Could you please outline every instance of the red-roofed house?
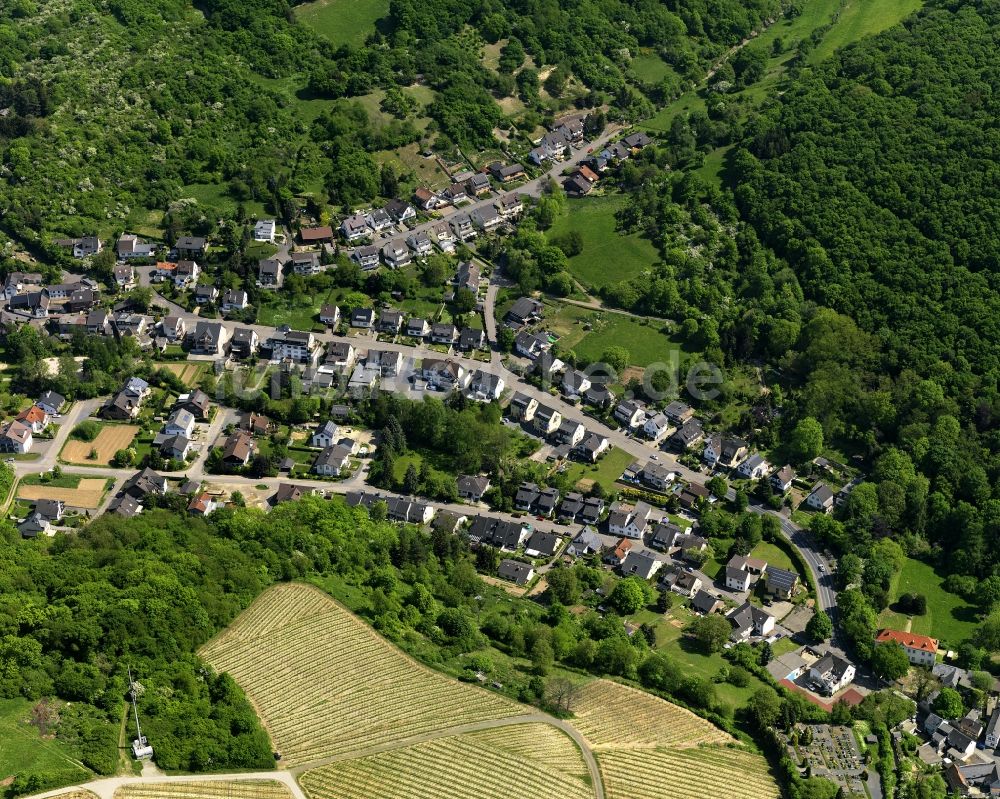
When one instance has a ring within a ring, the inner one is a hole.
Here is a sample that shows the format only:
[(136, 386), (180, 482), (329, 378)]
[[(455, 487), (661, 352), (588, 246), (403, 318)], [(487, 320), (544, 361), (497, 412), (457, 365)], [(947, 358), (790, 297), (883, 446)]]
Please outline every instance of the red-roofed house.
[(930, 667), (935, 663), (938, 646), (938, 640), (930, 637), (913, 633), (889, 629), (883, 629), (876, 635), (876, 643), (897, 643), (902, 646), (911, 664)]
[(43, 431), (49, 422), (48, 414), (42, 408), (37, 405), (33, 405), (23, 411), (17, 416), (17, 420), (31, 427), (33, 433), (39, 433)]

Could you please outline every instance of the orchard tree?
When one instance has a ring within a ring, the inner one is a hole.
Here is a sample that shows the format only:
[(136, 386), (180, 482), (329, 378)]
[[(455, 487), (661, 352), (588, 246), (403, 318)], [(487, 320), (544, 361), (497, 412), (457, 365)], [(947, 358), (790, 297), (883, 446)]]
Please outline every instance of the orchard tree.
[(694, 620), (689, 626), (688, 631), (706, 653), (720, 652), (728, 640), (732, 631), (730, 623), (725, 617), (715, 614), (711, 614)]

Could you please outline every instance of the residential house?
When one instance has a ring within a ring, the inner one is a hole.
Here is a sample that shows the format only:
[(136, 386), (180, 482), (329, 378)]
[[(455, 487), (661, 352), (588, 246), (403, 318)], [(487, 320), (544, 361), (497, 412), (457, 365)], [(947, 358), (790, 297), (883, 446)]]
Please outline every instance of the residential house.
[(121, 490), (121, 494), (130, 496), (135, 499), (140, 501), (151, 495), (162, 495), (166, 494), (167, 483), (166, 478), (148, 468), (144, 468), (126, 480)]
[(589, 525), (597, 525), (605, 509), (605, 503), (603, 499), (596, 497), (590, 497), (585, 500), (583, 509), (580, 511), (579, 520), (583, 523)]
[(186, 288), (196, 285), (201, 272), (200, 266), (193, 260), (179, 260), (173, 272), (173, 278), (175, 286), (179, 288)]
[(439, 207), (442, 203), (441, 199), (432, 191), (424, 187), (419, 187), (414, 191), (413, 198), (413, 202), (422, 210), (429, 211)]
[(624, 563), (635, 543), (627, 538), (621, 538), (616, 542), (615, 546), (607, 551), (603, 558), (605, 563), (616, 567)]
[(377, 332), (394, 336), (398, 334), (404, 322), (404, 315), (400, 311), (390, 308), (385, 308), (381, 310), (376, 327)]
[(393, 220), (384, 209), (375, 209), (366, 215), (366, 220), (370, 228), (377, 234), (379, 234), (393, 227)]
[(563, 180), (562, 187), (568, 195), (579, 197), (585, 196), (591, 192), (593, 188), (593, 184), (579, 173), (578, 170)]
[(351, 452), (350, 448), (337, 444), (327, 447), (317, 455), (312, 468), (318, 474), (326, 476), (339, 476), (341, 472), (349, 467)]
[(407, 237), (406, 242), (417, 258), (424, 258), (431, 254), (433, 250), (433, 242), (428, 232), (421, 230), (412, 233)]
[(689, 449), (698, 443), (704, 437), (704, 432), (700, 421), (696, 419), (689, 419), (680, 426), (671, 436), (669, 440), (670, 446), (675, 449), (683, 451)]
[(517, 218), (523, 212), (523, 202), (520, 196), (514, 193), (510, 193), (500, 198), (494, 203), (494, 206), (501, 217), (504, 221), (509, 221)]
[(43, 290), (30, 292), (26, 294), (18, 294), (9, 299), (8, 306), (10, 311), (20, 313), (38, 319), (47, 318), (49, 313), (50, 297), (47, 291)]
[(448, 203), (455, 205), (468, 201), (469, 197), (464, 186), (460, 183), (453, 183), (441, 192), (441, 198)]
[(440, 250), (444, 253), (454, 253), (456, 238), (448, 222), (443, 221), (434, 225), (431, 229), (431, 239)]
[(733, 627), (731, 639), (735, 641), (746, 640), (752, 636), (765, 637), (773, 632), (776, 622), (775, 617), (749, 602), (743, 604), (726, 615)]
[(97, 303), (99, 299), (99, 292), (88, 288), (78, 288), (71, 293), (65, 300), (63, 304), (63, 311), (67, 313), (72, 313), (85, 312), (91, 310)]
[(49, 416), (43, 408), (36, 404), (34, 404), (22, 411), (16, 418), (17, 421), (29, 426), (34, 434), (42, 433), (49, 423)]
[(784, 494), (790, 489), (795, 476), (795, 471), (789, 465), (785, 465), (771, 476), (770, 481), (771, 486), (774, 491), (779, 494)]
[(758, 453), (754, 453), (741, 462), (737, 469), (738, 474), (743, 477), (749, 479), (759, 479), (766, 476), (771, 470), (770, 464)]
[(254, 228), (254, 240), (260, 242), (273, 243), (275, 238), (276, 224), (274, 219), (263, 219), (256, 222)]
[(492, 188), (489, 178), (485, 173), (476, 173), (469, 178), (465, 183), (466, 190), (470, 196), (478, 197), (488, 194)]
[(985, 736), (984, 741), (987, 749), (995, 749), (1000, 743), (1000, 704), (997, 704), (994, 708), (988, 724), (985, 730)]
[(710, 615), (726, 607), (720, 598), (709, 593), (701, 588), (694, 596), (691, 601), (691, 606), (694, 611), (702, 615)]
[(790, 599), (793, 595), (798, 584), (799, 578), (796, 572), (775, 567), (769, 565), (764, 574), (765, 585), (768, 592), (783, 599)]
[(648, 550), (637, 551), (633, 548), (619, 568), (620, 573), (625, 577), (634, 576), (644, 580), (649, 580), (665, 565), (664, 561), (658, 558)]
[(562, 421), (562, 414), (557, 410), (538, 404), (534, 414), (534, 428), (536, 432), (544, 437), (553, 434), (559, 427)]
[(695, 573), (683, 571), (676, 573), (676, 576), (670, 586), (670, 590), (683, 596), (689, 598), (693, 598), (703, 586), (703, 581)]
[(372, 232), (368, 225), (367, 220), (363, 214), (354, 214), (344, 219), (339, 228), (340, 232), (348, 243), (351, 244), (370, 237)]
[(514, 502), (514, 506), (517, 510), (524, 511), (530, 511), (537, 501), (541, 491), (538, 485), (534, 483), (526, 482), (520, 485), (515, 495)]
[(557, 516), (560, 520), (569, 521), (573, 521), (583, 508), (584, 501), (584, 497), (580, 494), (576, 492), (569, 492), (563, 498), (559, 507)]
[(190, 236), (182, 236), (176, 242), (174, 248), (179, 258), (184, 259), (192, 259), (205, 256), (207, 242), (204, 237)]
[(402, 268), (408, 265), (412, 262), (412, 257), (409, 249), (404, 240), (400, 239), (394, 239), (383, 246), (381, 253), (383, 261), (390, 267), (395, 269)]
[(113, 269), (112, 277), (116, 287), (120, 291), (127, 291), (134, 287), (136, 283), (136, 279), (134, 269), (128, 263), (116, 265)]
[(29, 452), (33, 444), (33, 435), (31, 426), (22, 422), (15, 420), (3, 424), (0, 428), (0, 452), (7, 453), (23, 454)]
[(197, 305), (202, 306), (215, 302), (219, 294), (218, 289), (212, 285), (199, 285), (195, 287), (194, 296), (194, 300)]
[(266, 416), (252, 412), (245, 412), (239, 417), (238, 427), (240, 430), (248, 433), (254, 436), (265, 436), (269, 433), (271, 426), (270, 420)]
[(434, 515), (434, 509), (430, 505), (405, 498), (389, 498), (387, 502), (389, 519), (397, 522), (422, 525), (429, 523)]
[(622, 141), (626, 146), (633, 150), (640, 150), (652, 143), (652, 140), (645, 132), (639, 131), (625, 137)]
[(319, 317), (320, 322), (330, 327), (337, 327), (339, 323), (341, 314), (338, 306), (334, 304), (324, 304), (320, 310)]
[(421, 375), (430, 386), (443, 390), (450, 390), (463, 385), (465, 378), (465, 370), (458, 362), (450, 360), (430, 359), (423, 359), (421, 370)]
[(665, 465), (651, 460), (646, 463), (639, 474), (639, 479), (646, 485), (660, 491), (666, 491), (676, 478), (676, 473)]
[(500, 579), (515, 583), (516, 585), (523, 586), (528, 584), (534, 578), (534, 570), (532, 566), (528, 564), (508, 559), (503, 559), (500, 564), (497, 573)]
[[(106, 309), (99, 308), (92, 310), (86, 315), (85, 326), (88, 333), (94, 335), (105, 335), (107, 330), (109, 315)], [(168, 338), (168, 341), (182, 340), (184, 335), (184, 324), (181, 320), (181, 331), (180, 335), (173, 338)], [(177, 320), (181, 317), (172, 317), (173, 319)]]
[(583, 557), (600, 552), (603, 548), (603, 540), (590, 528), (584, 528), (581, 532), (576, 535), (570, 542), (566, 550), (566, 554), (574, 558)]
[(457, 240), (466, 241), (475, 237), (475, 229), (471, 218), (468, 213), (454, 214), (448, 221)]
[(183, 435), (170, 435), (166, 433), (158, 433), (153, 440), (153, 445), (158, 447), (160, 454), (167, 459), (172, 459), (181, 461), (185, 461), (194, 443), (187, 437)]
[(382, 377), (389, 377), (396, 376), (401, 369), (403, 360), (402, 353), (395, 351), (370, 349), (367, 354), (366, 361), (367, 366), (374, 369)]
[(649, 439), (653, 441), (658, 441), (672, 428), (672, 424), (668, 418), (664, 413), (657, 413), (648, 417), (643, 424), (643, 434)]
[(579, 370), (568, 370), (564, 373), (562, 383), (562, 393), (566, 396), (572, 398), (578, 397), (586, 392), (592, 384), (590, 378), (586, 374)]
[(225, 327), (220, 323), (199, 321), (190, 337), (191, 345), (190, 351), (194, 354), (211, 355), (219, 355), (224, 352), (228, 339), (228, 333)]
[(530, 359), (535, 359), (550, 349), (551, 344), (548, 338), (542, 334), (538, 334), (527, 332), (521, 332), (515, 338), (515, 351), (517, 354)]
[(747, 443), (738, 438), (732, 437), (725, 437), (719, 434), (714, 434), (706, 437), (702, 456), (704, 461), (710, 466), (719, 466), (731, 468), (747, 455)]
[(524, 178), (526, 173), (522, 164), (516, 163), (505, 165), (499, 162), (493, 162), (488, 168), (493, 178), (501, 183), (505, 183)]
[(223, 295), (220, 305), (221, 309), (224, 313), (245, 310), (249, 304), (249, 299), (246, 291), (235, 289), (228, 289)]
[(332, 244), (334, 233), (330, 226), (314, 226), (302, 228), (299, 233), (299, 237), (302, 244), (308, 245)]
[(137, 416), (144, 401), (151, 391), (147, 382), (141, 379), (133, 377), (126, 382), (123, 388), (107, 401), (102, 410), (102, 414), (105, 418), (121, 420), (131, 420)]
[(466, 288), (475, 295), (478, 293), (482, 276), (480, 267), (476, 264), (470, 261), (464, 261), (459, 264), (453, 279), (456, 290), (462, 288)]
[(322, 263), (319, 252), (307, 251), (293, 253), (289, 256), (293, 272), (298, 275), (305, 276), (310, 276), (322, 273), (326, 271), (326, 266)]
[(534, 323), (542, 318), (543, 307), (541, 302), (532, 298), (526, 297), (521, 297), (510, 308), (505, 315), (505, 320), (516, 326), (522, 326)]
[(538, 531), (534, 531), (525, 544), (525, 555), (532, 558), (550, 558), (555, 555), (561, 545), (563, 540), (560, 536), (553, 533)]
[(753, 576), (748, 572), (730, 565), (725, 568), (725, 584), (726, 588), (737, 592), (745, 592), (749, 590), (753, 582)]
[(235, 328), (230, 343), (230, 353), (233, 358), (238, 359), (245, 359), (253, 357), (256, 353), (259, 345), (259, 339), (256, 331), (250, 328)]
[(885, 628), (879, 631), (875, 639), (876, 643), (898, 643), (903, 649), (912, 665), (931, 667), (935, 663), (938, 646), (938, 640), (927, 636)]
[(357, 308), (352, 311), (350, 322), (350, 327), (355, 328), (369, 329), (373, 326), (376, 316), (375, 311), (371, 308)]
[(679, 503), (682, 509), (689, 511), (697, 511), (702, 503), (709, 503), (713, 501), (711, 493), (705, 486), (695, 483), (688, 483), (683, 486), (677, 494)]
[(430, 335), (432, 343), (452, 345), (455, 342), (458, 332), (456, 327), (450, 322), (438, 322), (433, 325), (431, 329)]
[(314, 366), (320, 352), (320, 345), (311, 332), (291, 330), (285, 326), (276, 330), (264, 344), (264, 348), (270, 352), (271, 361), (287, 361)]
[(603, 410), (609, 408), (614, 401), (615, 396), (611, 390), (603, 383), (594, 383), (584, 396), (585, 402), (594, 407)]
[(809, 676), (812, 681), (822, 687), (824, 693), (831, 696), (846, 687), (853, 681), (856, 671), (855, 666), (848, 661), (831, 653), (827, 653), (811, 665), (809, 671)]
[(508, 410), (511, 417), (517, 421), (526, 422), (532, 422), (538, 409), (539, 404), (535, 398), (521, 392), (516, 392), (512, 398)]
[(504, 389), (505, 384), (502, 378), (494, 374), (481, 370), (475, 370), (471, 373), (466, 395), (470, 399), (481, 402), (491, 402), (499, 399)]
[[(184, 317), (171, 315), (162, 318), (159, 324), (161, 333), (169, 342), (183, 341), (186, 333), (187, 327)], [(88, 319), (88, 329), (90, 327)]]
[(404, 222), (416, 218), (416, 211), (411, 205), (403, 200), (396, 198), (388, 202), (384, 208), (385, 212), (388, 213), (391, 218), (397, 222)]
[(558, 489), (549, 487), (541, 490), (535, 503), (535, 512), (539, 515), (547, 517), (552, 515), (559, 501), (560, 493)]
[(27, 292), (33, 289), (40, 289), (42, 285), (42, 275), (39, 273), (33, 273), (11, 272), (4, 283), (3, 296), (5, 300), (9, 300), (16, 295)]
[(261, 259), (258, 263), (257, 287), (267, 289), (275, 289), (280, 288), (283, 282), (283, 266), (280, 260), (273, 258)]
[(120, 260), (126, 260), (152, 258), (155, 254), (156, 246), (142, 240), (134, 234), (123, 234), (116, 244), (116, 249), (117, 255)]
[(468, 351), (486, 348), (486, 339), (484, 331), (478, 328), (466, 327), (461, 331), (457, 345), (459, 350)]
[(471, 217), (475, 228), (485, 233), (489, 233), (498, 227), (504, 221), (494, 206), (485, 206), (475, 209), (472, 213)]
[(373, 271), (377, 269), (380, 263), (380, 252), (378, 248), (372, 245), (367, 245), (356, 248), (350, 257), (356, 262), (363, 271)]
[(206, 516), (223, 505), (219, 498), (207, 492), (201, 492), (192, 497), (187, 508), (190, 513), (197, 515)]
[(619, 422), (628, 428), (633, 429), (638, 427), (643, 424), (646, 418), (646, 409), (644, 403), (638, 400), (632, 399), (628, 399), (619, 403), (614, 412), (614, 418)]
[(294, 502), (312, 493), (312, 489), (307, 486), (284, 483), (279, 483), (276, 493), (269, 498), (269, 503), (273, 506), (286, 502)]
[(58, 416), (61, 409), (66, 403), (65, 397), (51, 390), (47, 390), (38, 397), (35, 404), (50, 416)]
[(460, 475), (457, 480), (458, 495), (462, 498), (475, 502), (481, 501), (483, 496), (490, 486), (491, 482), (489, 476), (482, 476)]
[(674, 425), (681, 425), (693, 418), (694, 412), (692, 408), (686, 404), (679, 401), (672, 401), (665, 407), (664, 412)]
[(318, 448), (325, 448), (332, 445), (338, 440), (339, 428), (333, 421), (329, 420), (321, 425), (312, 435), (310, 441), (310, 446)]
[(228, 437), (224, 445), (222, 459), (227, 466), (234, 467), (245, 467), (254, 455), (256, 445), (252, 437), (244, 431), (240, 430), (233, 433)]
[(610, 447), (609, 440), (604, 436), (594, 432), (591, 432), (586, 434), (580, 442), (575, 447), (574, 452), (580, 459), (594, 464)]
[(564, 418), (555, 433), (555, 437), (560, 443), (568, 445), (572, 448), (577, 446), (583, 439), (586, 433), (584, 425), (576, 420)]
[(190, 411), (183, 408), (175, 408), (168, 417), (164, 427), (164, 433), (171, 436), (182, 435), (189, 439), (192, 437), (196, 422), (195, 415)]
[(806, 506), (811, 509), (819, 512), (828, 513), (833, 509), (834, 503), (834, 495), (832, 491), (826, 484), (820, 482), (815, 484), (811, 492), (807, 497), (805, 501)]
[(328, 366), (334, 373), (343, 374), (347, 372), (353, 365), (356, 359), (356, 352), (353, 346), (347, 342), (335, 342), (328, 343), (324, 360), (324, 366)]

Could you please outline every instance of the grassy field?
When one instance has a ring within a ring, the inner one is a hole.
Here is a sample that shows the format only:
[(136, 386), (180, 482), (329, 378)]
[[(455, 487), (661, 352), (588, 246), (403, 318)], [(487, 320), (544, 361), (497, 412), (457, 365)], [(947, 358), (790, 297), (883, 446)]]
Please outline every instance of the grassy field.
[(569, 260), (570, 272), (587, 287), (598, 288), (631, 278), (651, 268), (659, 259), (659, 254), (651, 242), (637, 234), (621, 235), (616, 229), (615, 213), (626, 200), (619, 195), (572, 199), (568, 200), (568, 212), (556, 220), (550, 231), (550, 239), (572, 231), (580, 232), (583, 240), (583, 250)]
[(947, 592), (943, 587), (943, 577), (935, 572), (930, 565), (914, 559), (907, 559), (899, 575), (893, 580), (890, 596), (890, 609), (883, 611), (880, 617), (880, 624), (891, 628), (905, 630), (908, 616), (890, 610), (901, 594), (909, 593), (921, 593), (927, 598), (927, 613), (923, 616), (912, 616), (910, 631), (918, 634), (929, 635), (938, 639), (952, 649), (973, 633), (976, 625), (976, 609), (958, 596)]
[(588, 489), (594, 482), (598, 482), (609, 492), (614, 491), (614, 485), (625, 469), (634, 460), (633, 456), (622, 450), (613, 447), (595, 464), (587, 464), (575, 461), (571, 462), (566, 471), (566, 476), (575, 485), (580, 485), (581, 488)]
[(124, 785), (115, 791), (114, 799), (290, 799), (291, 793), (285, 785), (278, 781), (202, 781), (159, 783), (143, 783), (137, 782)]
[(66, 745), (57, 739), (41, 737), (37, 729), (28, 723), (33, 703), (24, 699), (0, 699), (0, 741), (0, 778), (27, 772), (59, 771), (80, 765)]
[[(211, 208), (225, 215), (232, 216), (240, 202), (231, 196), (227, 184), (216, 184), (189, 184), (181, 188), (181, 198), (194, 198), (200, 206)], [(267, 215), (267, 210), (261, 202), (252, 200), (246, 200), (242, 203), (248, 215), (252, 216), (263, 217)]]
[(597, 755), (608, 799), (702, 799), (707, 796), (730, 797), (738, 795), (744, 799), (777, 799), (782, 793), (768, 770), (766, 760), (761, 756), (735, 748), (719, 747), (696, 747), (645, 750), (632, 748), (601, 751)]
[(167, 370), (173, 374), (187, 386), (192, 387), (196, 385), (207, 370), (210, 365), (205, 362), (167, 362), (154, 364), (155, 367)]
[(761, 542), (754, 547), (750, 554), (751, 557), (759, 558), (764, 560), (771, 566), (791, 571), (799, 571), (787, 553), (777, 545), (766, 542)]
[(524, 712), (522, 706), (487, 691), (458, 682), (424, 668), (378, 636), (374, 631), (315, 587), (298, 584), (282, 584), (267, 590), (225, 631), (203, 647), (199, 654), (220, 671), (226, 670), (244, 687), (287, 766), (358, 750), (473, 721), (511, 716)]
[(523, 724), (435, 740), (358, 759), (336, 763), (306, 772), (300, 781), (310, 799), (439, 799), (478, 799), (503, 796), (509, 799), (534, 799), (538, 797), (559, 797), (563, 799), (587, 799), (594, 796), (586, 767), (575, 743), (558, 729), (544, 724)]
[(270, 292), (265, 295), (259, 308), (257, 324), (276, 327), (288, 323), (294, 330), (309, 331), (318, 323), (319, 312), (323, 305), (331, 301), (330, 293), (322, 293), (296, 298), (284, 292)]
[[(733, 741), (731, 736), (690, 711), (639, 690), (607, 680), (596, 680), (584, 686), (573, 708), (574, 716), (572, 723), (594, 748), (678, 745), (724, 744)], [(622, 713), (620, 709), (628, 707), (628, 713)]]
[(922, 0), (849, 0), (842, 7), (837, 21), (819, 44), (808, 56), (809, 63), (817, 63), (833, 54), (835, 50), (867, 36), (874, 35), (891, 27), (922, 7)]
[(662, 80), (673, 71), (671, 66), (654, 53), (642, 53), (633, 58), (630, 65), (630, 70), (637, 79), (646, 83), (657, 83)]
[[(112, 458), (118, 450), (129, 448), (140, 430), (139, 426), (120, 424), (105, 424), (93, 441), (85, 441), (73, 439), (67, 440), (60, 454), (60, 458), (68, 463), (75, 464), (98, 466), (109, 466)], [(91, 457), (92, 453), (97, 457)]]
[(23, 482), (18, 486), (17, 496), (22, 499), (29, 500), (46, 499), (61, 500), (68, 506), (85, 509), (95, 509), (99, 507), (102, 499), (112, 480), (101, 478), (85, 478), (78, 475), (65, 475), (64, 480), (75, 480), (74, 485), (40, 484), (33, 485)]
[(680, 345), (660, 331), (660, 327), (654, 322), (645, 324), (631, 317), (618, 314), (607, 314), (602, 321), (593, 325), (593, 329), (585, 334), (573, 348), (578, 357), (590, 361), (599, 360), (606, 349), (612, 346), (623, 346), (630, 352), (630, 365), (644, 367), (657, 362), (668, 363), (671, 351), (680, 350)]
[(388, 0), (317, 0), (295, 7), (295, 12), (300, 21), (330, 41), (336, 46), (347, 44), (357, 45), (362, 43), (368, 34), (374, 31), (376, 21), (387, 14), (389, 5)]

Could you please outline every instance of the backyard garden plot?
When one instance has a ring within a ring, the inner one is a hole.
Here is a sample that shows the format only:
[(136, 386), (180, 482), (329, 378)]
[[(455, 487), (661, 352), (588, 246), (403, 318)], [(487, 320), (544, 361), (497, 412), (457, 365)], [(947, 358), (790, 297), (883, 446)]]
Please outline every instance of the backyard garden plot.
[(172, 373), (182, 382), (189, 387), (194, 386), (199, 380), (207, 368), (206, 362), (179, 362), (177, 363), (162, 363), (156, 364), (157, 368), (163, 369)]
[(221, 781), (161, 782), (136, 782), (123, 785), (115, 791), (114, 799), (291, 799), (291, 794), (288, 788), (280, 782), (268, 780), (250, 781)]
[(666, 745), (681, 747), (710, 743), (727, 743), (733, 740), (729, 735), (690, 711), (646, 693), (608, 680), (596, 680), (584, 686), (574, 706), (574, 718), (571, 722), (593, 747), (650, 747)]
[(103, 426), (99, 433), (92, 441), (68, 440), (64, 446), (60, 456), (63, 461), (73, 464), (101, 466), (108, 466), (115, 453), (130, 446), (140, 430), (139, 426), (114, 424)]
[(768, 771), (767, 763), (763, 757), (736, 748), (705, 746), (685, 749), (621, 749), (601, 751), (597, 755), (608, 799), (702, 799), (709, 796), (719, 799), (777, 799), (781, 794), (779, 787)]
[(270, 589), (226, 630), (199, 652), (216, 670), (229, 672), (245, 690), (260, 715), (285, 763), (291, 765), (355, 751), (479, 720), (515, 716), (525, 711), (520, 705), (476, 687), (459, 683), (422, 667), (385, 641), (365, 624), (314, 587), (300, 584)]
[(562, 799), (590, 799), (594, 791), (582, 776), (586, 771), (580, 752), (566, 736), (548, 725), (533, 724), (507, 727), (471, 734), (443, 738), (354, 760), (340, 762), (307, 772), (301, 777), (301, 784), (311, 799), (439, 799), (481, 799), (485, 797), (504, 797), (508, 799), (535, 799), (539, 797), (558, 797)]
[(47, 485), (43, 484), (33, 485), (21, 484), (18, 489), (18, 497), (26, 500), (49, 499), (63, 501), (67, 506), (85, 509), (95, 509), (99, 506), (107, 487), (108, 481), (103, 478), (78, 478), (75, 487)]

